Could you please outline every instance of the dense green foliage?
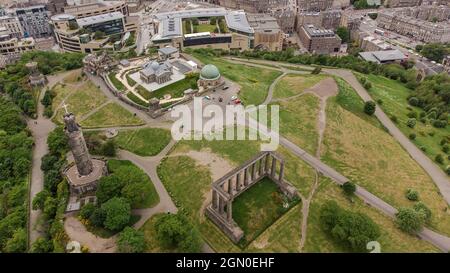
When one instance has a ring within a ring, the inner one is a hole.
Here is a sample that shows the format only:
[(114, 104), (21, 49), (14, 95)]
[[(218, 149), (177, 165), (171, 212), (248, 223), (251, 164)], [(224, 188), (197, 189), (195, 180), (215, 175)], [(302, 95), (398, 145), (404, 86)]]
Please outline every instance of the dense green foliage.
[(413, 201), (418, 201), (419, 199), (419, 194), (416, 190), (410, 189), (407, 190), (405, 195), (408, 200)]
[(342, 208), (334, 201), (328, 201), (320, 208), (320, 223), (323, 229), (336, 240), (349, 247), (353, 250), (361, 252), (366, 250), (367, 242), (374, 241), (380, 236), (380, 229), (369, 217), (364, 214), (351, 212)]
[(36, 109), (36, 103), (34, 92), (28, 83), (28, 78), (29, 72), (25, 65), (27, 63), (31, 61), (37, 62), (39, 71), (45, 75), (64, 70), (68, 70), (82, 67), (82, 60), (83, 54), (77, 53), (63, 53), (63, 54), (50, 51), (32, 51), (30, 52), (25, 52), (17, 63), (12, 65), (8, 65), (4, 70), (0, 71), (0, 91), (9, 95), (17, 105), (21, 108), (24, 113), (31, 116), (35, 115)]
[(442, 128), (447, 126), (450, 109), (449, 102), (450, 104), (450, 76), (445, 73), (435, 75), (425, 78), (412, 93), (411, 97), (409, 97), (408, 101), (412, 106), (416, 106), (422, 108), (426, 112), (426, 116), (432, 125), (438, 128)]
[(123, 231), (119, 234), (117, 242), (119, 252), (126, 253), (139, 253), (144, 252), (146, 246), (145, 243), (144, 233), (142, 231), (138, 231), (130, 227), (125, 227)]
[(416, 46), (416, 50), (420, 52), (423, 56), (429, 59), (437, 62), (441, 62), (446, 55), (450, 54), (450, 45), (446, 44), (435, 43), (432, 43), (428, 44), (420, 45)]
[[(26, 249), (26, 232), (24, 231), (26, 222), (28, 173), (31, 166), (31, 150), (33, 142), (26, 128), (26, 124), (21, 116), (20, 109), (5, 97), (0, 94), (0, 252), (24, 252)], [(22, 246), (25, 233), (25, 247)]]
[(350, 33), (346, 27), (345, 27), (342, 26), (337, 28), (336, 33), (341, 39), (343, 43), (347, 43), (350, 42)]
[(123, 198), (114, 197), (101, 205), (101, 209), (105, 212), (105, 219), (103, 225), (110, 230), (115, 231), (121, 230), (130, 222), (131, 212), (131, 208), (127, 200)]
[(197, 230), (185, 216), (181, 214), (166, 214), (159, 218), (155, 224), (156, 230), (156, 235), (161, 244), (169, 248), (177, 248), (184, 252), (192, 253), (195, 252), (199, 252), (201, 248), (201, 240), (199, 234)]
[(356, 185), (352, 182), (348, 181), (349, 182), (344, 183), (342, 186), (343, 191), (348, 195), (351, 195), (355, 193), (356, 189)]
[(371, 101), (366, 101), (368, 102), (365, 102), (364, 108), (364, 112), (369, 115), (373, 115), (374, 114), (376, 109), (376, 105), (375, 102)]

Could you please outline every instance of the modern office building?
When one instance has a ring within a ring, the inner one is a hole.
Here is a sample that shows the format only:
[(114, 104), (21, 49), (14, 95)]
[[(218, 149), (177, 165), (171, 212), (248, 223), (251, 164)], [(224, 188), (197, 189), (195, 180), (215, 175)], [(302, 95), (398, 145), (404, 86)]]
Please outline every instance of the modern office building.
[(4, 27), (5, 28), (7, 29), (11, 37), (18, 38), (22, 38), (24, 34), (20, 23), (18, 18), (14, 16), (9, 15), (5, 15), (0, 17), (0, 28)]
[(51, 36), (52, 32), (49, 23), (49, 12), (45, 5), (38, 5), (22, 8), (16, 8), (14, 11), (19, 21), (25, 37), (29, 37), (38, 38)]
[(243, 10), (250, 13), (264, 13), (273, 10), (285, 9), (289, 4), (289, 0), (217, 0), (217, 4), (224, 7), (237, 10)]
[[(229, 50), (246, 50), (254, 48), (256, 46), (263, 48), (269, 48), (273, 50), (281, 50), (283, 35), (276, 19), (268, 15), (261, 14), (255, 15), (248, 15), (242, 10), (235, 11), (222, 8), (209, 8), (161, 13), (155, 16), (156, 33), (152, 38), (152, 44), (161, 48), (167, 46), (172, 46), (179, 49), (190, 47), (198, 48), (205, 47)], [(195, 22), (196, 25), (191, 30), (191, 22)]]
[(300, 28), (299, 32), (299, 36), (300, 40), (305, 48), (311, 53), (318, 54), (327, 54), (338, 53), (340, 49), (341, 40), (333, 31), (311, 25), (305, 25)]
[(100, 0), (92, 1), (69, 0), (68, 5), (64, 7), (64, 13), (74, 15), (77, 19), (81, 18), (110, 13), (116, 12), (120, 12), (127, 17), (129, 15), (128, 6), (125, 1), (104, 1)]
[(92, 16), (78, 19), (74, 16), (69, 14), (61, 14), (52, 16), (51, 20), (57, 43), (62, 51), (90, 53), (103, 49), (112, 50), (117, 50), (122, 46), (121, 41), (125, 33), (129, 32), (125, 24), (125, 16), (120, 12), (114, 12), (112, 13)]
[(281, 51), (283, 42), (283, 33), (278, 24), (277, 19), (268, 15), (264, 14), (255, 14), (249, 15), (247, 17), (250, 27), (252, 27), (254, 31), (254, 40), (253, 44), (255, 49), (262, 49), (270, 51)]

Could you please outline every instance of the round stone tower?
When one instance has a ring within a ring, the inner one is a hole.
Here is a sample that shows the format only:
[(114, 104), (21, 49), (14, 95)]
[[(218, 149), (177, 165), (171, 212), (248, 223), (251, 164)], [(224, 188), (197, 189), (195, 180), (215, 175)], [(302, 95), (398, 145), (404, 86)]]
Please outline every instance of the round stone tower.
[(75, 117), (73, 113), (66, 113), (64, 116), (65, 130), (68, 140), (69, 145), (73, 154), (74, 160), (77, 167), (78, 173), (81, 176), (85, 176), (90, 174), (93, 170), (93, 164), (82, 132), (79, 126), (76, 122)]

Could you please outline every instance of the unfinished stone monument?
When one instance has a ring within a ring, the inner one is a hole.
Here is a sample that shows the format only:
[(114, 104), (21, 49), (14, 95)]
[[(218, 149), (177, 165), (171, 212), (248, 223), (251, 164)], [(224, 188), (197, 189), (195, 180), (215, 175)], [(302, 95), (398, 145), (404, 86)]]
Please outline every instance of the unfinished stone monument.
[(30, 74), (29, 77), (29, 82), (31, 86), (43, 86), (45, 83), (45, 76), (41, 73), (40, 72), (37, 67), (37, 63), (35, 62), (30, 62), (26, 64), (26, 66)]
[(242, 230), (234, 221), (232, 217), (232, 204), (235, 198), (266, 177), (270, 178), (290, 200), (298, 195), (297, 189), (284, 179), (284, 161), (279, 155), (274, 152), (261, 152), (260, 154), (231, 171), (221, 178), (212, 184), (212, 202), (207, 208), (205, 214), (235, 243), (239, 242), (244, 234)]
[(70, 187), (71, 194), (79, 195), (90, 192), (95, 191), (97, 186), (98, 181), (102, 176), (106, 174), (106, 163), (102, 160), (92, 159), (90, 155), (80, 126), (76, 122), (74, 113), (69, 113), (66, 108), (66, 113), (64, 114), (65, 132), (68, 138), (68, 142), (74, 159), (75, 164), (71, 165), (64, 171)]

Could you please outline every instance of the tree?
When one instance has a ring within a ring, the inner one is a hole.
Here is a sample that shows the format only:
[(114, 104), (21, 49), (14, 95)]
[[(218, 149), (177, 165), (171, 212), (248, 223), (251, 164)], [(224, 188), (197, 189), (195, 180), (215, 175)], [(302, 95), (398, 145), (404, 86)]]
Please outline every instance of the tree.
[(58, 204), (58, 200), (55, 198), (51, 196), (50, 196), (48, 197), (47, 197), (44, 203), (44, 207), (43, 212), (47, 220), (48, 219), (52, 219), (55, 217)]
[(148, 197), (151, 191), (151, 189), (147, 183), (145, 182), (137, 182), (133, 183), (129, 183), (123, 187), (121, 192), (122, 196), (123, 197), (127, 199), (130, 203), (132, 207), (137, 207), (144, 202)]
[(353, 183), (349, 181), (347, 182), (345, 182), (342, 186), (342, 187), (344, 191), (347, 195), (353, 195), (356, 190), (356, 185)]
[(110, 230), (114, 231), (118, 231), (123, 229), (130, 222), (131, 212), (131, 208), (129, 204), (126, 199), (122, 198), (114, 197), (105, 203), (101, 205), (102, 210), (104, 210), (106, 216), (103, 225)]
[(110, 199), (114, 197), (119, 197), (121, 193), (121, 189), (122, 189), (124, 185), (124, 181), (117, 176), (115, 175), (111, 175), (109, 176), (105, 176), (100, 179), (98, 185), (97, 189), (96, 194), (97, 199), (100, 204), (104, 203)]
[(58, 158), (56, 156), (49, 154), (47, 154), (42, 157), (41, 166), (42, 167), (40, 167), (42, 171), (48, 171), (52, 169), (53, 169), (54, 164), (58, 162)]
[(81, 209), (79, 214), (81, 218), (85, 219), (89, 219), (93, 214), (96, 209), (95, 205), (93, 203), (89, 203), (84, 205), (83, 206)]
[(341, 39), (343, 43), (347, 43), (350, 42), (350, 33), (346, 27), (345, 27), (342, 26), (337, 28), (336, 33)]
[(112, 157), (116, 155), (116, 145), (114, 141), (112, 140), (107, 140), (102, 146), (102, 153), (105, 157), (106, 156)]
[(44, 204), (46, 199), (51, 196), (50, 192), (46, 190), (42, 190), (41, 192), (37, 193), (33, 199), (32, 204), (33, 211), (38, 209), (42, 210), (44, 208)]
[(416, 190), (410, 189), (408, 189), (405, 194), (407, 199), (411, 201), (418, 201), (419, 199), (419, 194)]
[(140, 253), (144, 251), (145, 249), (145, 240), (143, 232), (139, 231), (136, 230), (130, 227), (125, 227), (123, 231), (119, 234), (117, 242), (118, 246), (118, 250), (123, 253)]
[(6, 252), (13, 253), (21, 253), (26, 252), (27, 246), (27, 235), (25, 229), (21, 228), (21, 229), (16, 230), (13, 235), (12, 238), (7, 241), (6, 245), (3, 250)]
[(368, 115), (372, 115), (374, 114), (376, 109), (376, 105), (375, 102), (371, 101), (366, 101), (368, 102), (365, 102), (364, 108), (364, 112)]
[(445, 45), (437, 43), (429, 43), (431, 44), (426, 44), (421, 47), (420, 53), (425, 57), (432, 60), (437, 62), (441, 62), (446, 55), (450, 52), (449, 48)]
[(99, 227), (103, 226), (103, 224), (106, 218), (106, 213), (104, 209), (100, 208), (96, 208), (92, 214), (89, 219), (89, 222), (93, 225)]
[(320, 66), (317, 66), (313, 69), (315, 70), (312, 70), (311, 74), (320, 74), (322, 69)]
[(53, 248), (53, 242), (42, 237), (39, 237), (32, 245), (30, 251), (30, 252), (35, 253), (47, 253), (52, 252)]
[(323, 229), (336, 240), (347, 245), (352, 249), (356, 251), (364, 251), (368, 242), (376, 240), (380, 235), (379, 227), (367, 216), (360, 213), (356, 213), (343, 209), (337, 205), (336, 201), (328, 201), (321, 206), (319, 214), (320, 224)]
[(65, 153), (68, 149), (68, 141), (67, 137), (64, 132), (63, 126), (59, 126), (49, 134), (47, 142), (49, 149), (52, 154), (58, 154), (60, 155)]
[(179, 248), (183, 252), (199, 252), (201, 248), (201, 242), (200, 238), (196, 229), (183, 214), (166, 214), (157, 219), (155, 224), (156, 232), (156, 236), (160, 243), (166, 247)]
[(442, 155), (441, 154), (437, 154), (435, 157), (435, 161), (440, 164), (443, 164), (444, 163), (444, 159)]
[(401, 230), (410, 234), (414, 234), (421, 231), (423, 228), (425, 216), (423, 213), (415, 211), (414, 209), (408, 208), (400, 208), (397, 213), (395, 222)]

